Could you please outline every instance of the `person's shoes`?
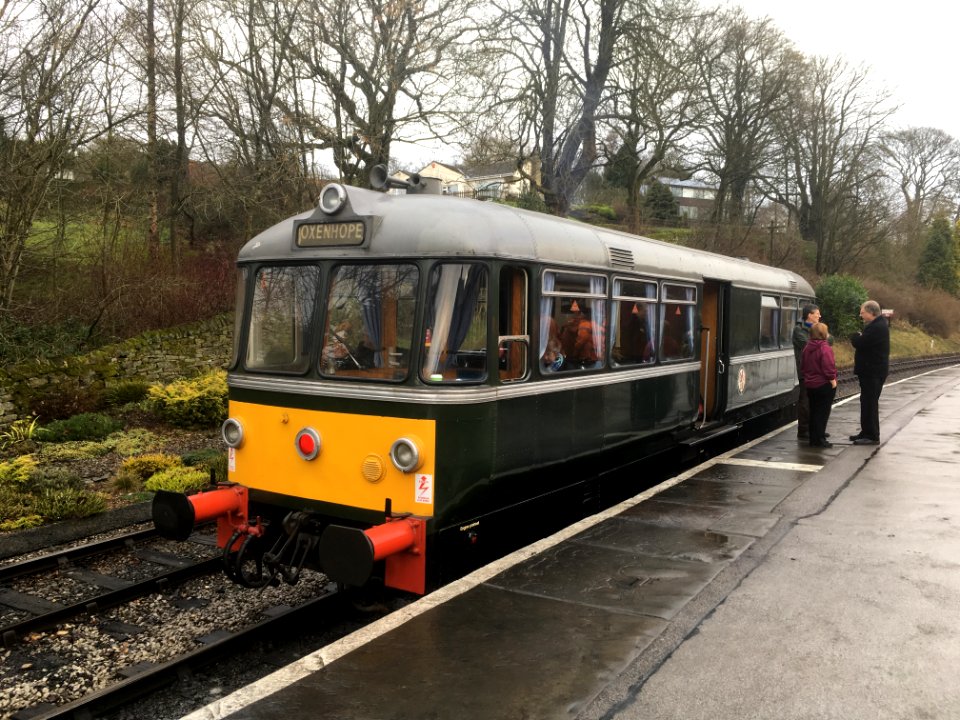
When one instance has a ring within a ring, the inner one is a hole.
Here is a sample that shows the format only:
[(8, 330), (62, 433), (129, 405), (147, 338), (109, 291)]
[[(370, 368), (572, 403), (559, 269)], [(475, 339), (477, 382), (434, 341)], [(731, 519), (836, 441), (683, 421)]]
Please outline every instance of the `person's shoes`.
[(798, 433), (797, 438), (799, 440), (809, 440), (809, 435), (806, 433)]
[(824, 439), (819, 441), (811, 441), (810, 444), (811, 447), (828, 448), (832, 448), (833, 444), (828, 441)]
[(858, 433), (859, 434), (850, 435), (849, 438), (851, 441), (855, 441), (864, 437), (862, 434)]
[(827, 431), (824, 435), (825, 438), (829, 438), (830, 437), (830, 433), (828, 432)]
[(853, 445), (878, 445), (880, 441), (876, 439), (864, 437), (858, 437), (853, 440)]

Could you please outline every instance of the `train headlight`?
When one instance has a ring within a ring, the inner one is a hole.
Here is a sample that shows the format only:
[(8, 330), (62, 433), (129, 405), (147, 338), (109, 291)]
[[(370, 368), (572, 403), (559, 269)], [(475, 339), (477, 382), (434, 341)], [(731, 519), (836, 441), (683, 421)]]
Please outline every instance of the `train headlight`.
[(300, 430), (295, 439), (295, 444), (298, 454), (305, 460), (313, 460), (320, 454), (321, 448), (321, 439), (318, 433), (313, 429), (308, 427)]
[(347, 199), (346, 192), (343, 186), (339, 184), (330, 184), (325, 187), (321, 193), (319, 201), (319, 206), (322, 211), (329, 215), (337, 213), (344, 205)]
[(243, 438), (243, 428), (239, 420), (232, 418), (228, 418), (223, 424), (221, 428), (221, 436), (227, 446), (231, 448), (237, 448), (242, 444)]
[(390, 458), (395, 467), (405, 473), (410, 473), (415, 471), (420, 468), (423, 463), (423, 454), (421, 450), (420, 445), (416, 438), (408, 437), (401, 437), (392, 444), (390, 451)]

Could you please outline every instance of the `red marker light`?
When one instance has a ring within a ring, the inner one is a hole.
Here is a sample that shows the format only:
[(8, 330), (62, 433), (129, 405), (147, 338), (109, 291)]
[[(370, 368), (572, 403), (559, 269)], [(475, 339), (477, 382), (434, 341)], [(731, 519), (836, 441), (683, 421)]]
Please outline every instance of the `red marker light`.
[(309, 434), (304, 434), (300, 436), (298, 443), (302, 454), (309, 455), (313, 453), (315, 449), (315, 441)]
[(304, 460), (312, 460), (318, 456), (321, 448), (321, 440), (319, 434), (311, 428), (304, 428), (296, 435), (295, 444), (298, 453)]

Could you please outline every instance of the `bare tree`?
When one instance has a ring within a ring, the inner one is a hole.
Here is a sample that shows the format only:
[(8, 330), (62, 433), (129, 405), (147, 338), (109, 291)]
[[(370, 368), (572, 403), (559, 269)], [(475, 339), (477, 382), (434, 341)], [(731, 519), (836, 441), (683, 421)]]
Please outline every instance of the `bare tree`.
[(245, 236), (302, 208), (308, 203), (306, 178), (302, 175), (296, 118), (301, 113), (294, 87), (300, 74), (292, 53), (294, 27), (302, 23), (300, 0), (289, 3), (254, 0), (210, 0), (201, 12), (194, 13), (192, 35), (198, 47), (200, 73), (193, 77), (191, 104), (198, 108), (198, 142), (229, 197), (223, 199), (228, 212), (242, 216)]
[(894, 109), (888, 106), (886, 95), (869, 86), (865, 69), (851, 67), (842, 60), (815, 58), (806, 61), (803, 75), (788, 87), (788, 102), (780, 111), (778, 122), (783, 154), (779, 164), (782, 168), (780, 182), (772, 179), (767, 192), (787, 210), (796, 222), (802, 238), (816, 245), (816, 273), (833, 273), (851, 267), (853, 262), (886, 237), (889, 230), (889, 200), (883, 188), (879, 138), (883, 125)]
[(476, 2), (470, 0), (319, 0), (304, 5), (294, 45), (297, 56), (304, 65), (306, 77), (319, 85), (323, 93), (316, 103), (305, 103), (305, 110), (295, 119), (308, 130), (317, 149), (332, 150), (335, 164), (344, 182), (366, 184), (373, 166), (390, 162), (391, 142), (421, 134), (437, 136), (445, 121), (455, 116), (457, 108), (452, 107), (459, 86), (473, 59), (469, 42)]
[(98, 0), (58, 0), (45, 3), (9, 3), (3, 7), (5, 27), (0, 52), (0, 217), (0, 311), (10, 308), (23, 253), (33, 222), (53, 183), (65, 175), (71, 155), (81, 142), (95, 100), (88, 80), (91, 69), (98, 60), (99, 47), (86, 41), (86, 32)]
[(490, 74), (500, 78), (494, 102), (498, 112), (514, 125), (514, 135), (521, 154), (517, 165), (522, 171), (528, 160), (535, 171), (528, 174), (553, 214), (565, 215), (577, 190), (587, 175), (598, 163), (597, 119), (599, 110), (609, 90), (610, 75), (615, 63), (615, 48), (624, 31), (626, 0), (508, 0), (494, 3), (495, 14), (484, 36), (485, 45), (499, 56), (499, 65)]
[(600, 117), (609, 126), (618, 144), (617, 157), (630, 171), (621, 180), (626, 187), (631, 229), (639, 230), (640, 189), (658, 169), (668, 155), (701, 126), (704, 107), (702, 100), (704, 90), (696, 70), (706, 49), (704, 30), (709, 24), (706, 16), (687, 0), (677, 0), (664, 3), (632, 18), (618, 47), (619, 60), (612, 73), (612, 90), (608, 108)]
[(929, 224), (937, 213), (952, 212), (960, 199), (960, 143), (942, 130), (927, 127), (903, 129), (885, 134), (882, 139), (882, 158), (884, 167), (898, 190), (901, 200), (903, 232), (908, 240), (919, 238), (922, 234), (922, 229)]
[(793, 77), (790, 44), (769, 19), (756, 20), (747, 18), (739, 8), (730, 13), (717, 16), (711, 45), (712, 51), (702, 56), (699, 69), (706, 92), (706, 100), (711, 118), (704, 125), (704, 164), (719, 180), (713, 215), (713, 221), (740, 224), (746, 219), (748, 192), (764, 168), (770, 161), (776, 135), (773, 119), (788, 101), (787, 89)]

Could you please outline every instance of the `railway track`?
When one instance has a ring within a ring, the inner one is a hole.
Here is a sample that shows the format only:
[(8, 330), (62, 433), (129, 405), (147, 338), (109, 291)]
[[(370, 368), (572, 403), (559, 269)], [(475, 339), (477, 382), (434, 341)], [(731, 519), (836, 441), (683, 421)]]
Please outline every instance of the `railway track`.
[(129, 704), (229, 654), (243, 655), (253, 643), (329, 616), (337, 594), (322, 576), (307, 577), (296, 594), (250, 593), (230, 584), (222, 575), (220, 553), (210, 532), (195, 532), (190, 543), (170, 543), (149, 528), (0, 566), (0, 686), (0, 717), (21, 720), (43, 718), (96, 718)]
[[(149, 543), (160, 538), (154, 529), (148, 529), (118, 535), (107, 539), (49, 553), (30, 559), (0, 567), (0, 637), (8, 648), (32, 632), (53, 627), (86, 614), (93, 615), (100, 611), (161, 591), (180, 586), (189, 580), (219, 571), (219, 553), (210, 534), (194, 534), (193, 539), (198, 552), (192, 557), (153, 548)], [(44, 597), (44, 587), (51, 587), (38, 580), (56, 577), (54, 597)], [(137, 572), (104, 573), (98, 569), (108, 563), (120, 571), (136, 568)], [(119, 559), (110, 555), (127, 556), (128, 560)]]
[[(342, 598), (331, 586), (324, 594), (295, 607), (277, 607), (261, 621), (234, 632), (223, 631), (201, 638), (199, 647), (160, 663), (146, 662), (128, 669), (115, 683), (66, 704), (48, 709), (40, 707), (31, 708), (22, 720), (46, 720), (74, 718), (80, 720), (99, 717), (128, 705), (228, 656), (241, 655), (263, 639), (287, 632), (306, 623), (315, 622), (316, 616), (329, 617), (335, 614), (335, 606)], [(21, 720), (15, 714), (11, 720)]]

